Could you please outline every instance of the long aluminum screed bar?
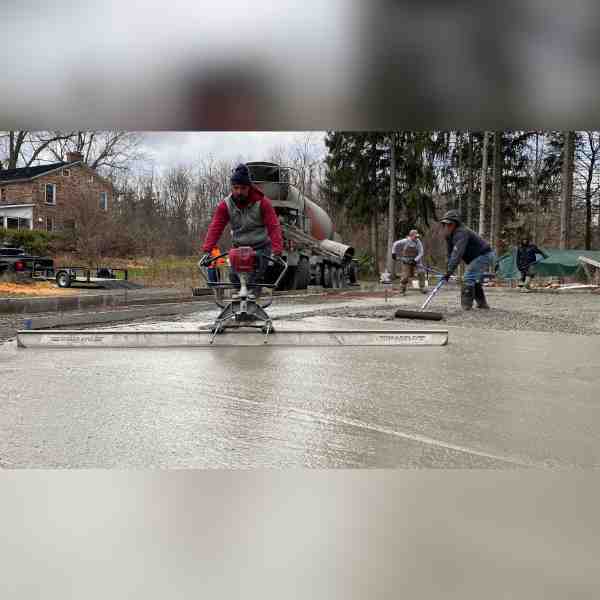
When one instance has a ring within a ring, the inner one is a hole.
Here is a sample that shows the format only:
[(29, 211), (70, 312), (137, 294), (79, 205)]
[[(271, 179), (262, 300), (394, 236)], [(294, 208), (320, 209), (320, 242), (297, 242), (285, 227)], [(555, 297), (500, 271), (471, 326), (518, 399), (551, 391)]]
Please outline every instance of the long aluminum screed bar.
[(187, 347), (276, 346), (305, 347), (334, 346), (443, 346), (448, 343), (448, 330), (442, 330), (294, 330), (279, 330), (266, 336), (259, 332), (243, 330), (229, 330), (214, 337), (214, 341), (211, 345), (211, 332), (206, 330), (175, 331), (105, 330), (70, 331), (64, 330), (22, 330), (17, 333), (17, 344), (21, 348), (139, 348)]

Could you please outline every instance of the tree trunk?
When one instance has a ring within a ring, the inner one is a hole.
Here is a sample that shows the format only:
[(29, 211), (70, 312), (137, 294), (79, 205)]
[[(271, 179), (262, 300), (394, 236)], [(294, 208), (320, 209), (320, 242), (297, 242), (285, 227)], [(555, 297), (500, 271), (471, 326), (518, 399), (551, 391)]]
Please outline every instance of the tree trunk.
[(380, 257), (379, 244), (380, 246), (379, 237), (379, 215), (380, 214), (376, 213), (374, 219), (375, 243), (375, 266), (377, 273), (380, 269)]
[(388, 237), (387, 252), (386, 269), (390, 274), (394, 275), (394, 262), (392, 259), (392, 247), (395, 240), (395, 211), (396, 189), (396, 135), (394, 132), (391, 137), (391, 151), (390, 174), (390, 191), (389, 198), (388, 221)]
[(487, 182), (488, 158), (488, 142), (489, 136), (487, 130), (484, 134), (482, 154), (481, 185), (480, 198), (479, 231), (479, 236), (486, 237), (486, 215), (487, 209), (486, 204)]
[(18, 167), (18, 163), (22, 147), (29, 131), (9, 131), (9, 146), (8, 169), (14, 169)]
[(585, 199), (586, 203), (586, 213), (585, 236), (585, 250), (591, 250), (592, 242), (592, 233), (591, 229), (592, 215), (592, 203), (591, 190), (586, 189), (586, 195)]
[(533, 239), (536, 244), (539, 242), (538, 237), (538, 197), (539, 175), (540, 170), (539, 166), (540, 162), (539, 161), (540, 157), (539, 152), (539, 133), (536, 132), (536, 149), (534, 169), (533, 184), (534, 215), (534, 226)]
[(585, 221), (585, 249), (589, 251), (592, 247), (592, 201), (594, 193), (593, 194), (592, 188), (596, 174), (596, 168), (599, 146), (596, 145), (594, 137), (596, 134), (592, 132), (588, 132), (588, 136), (590, 148), (589, 164), (587, 166), (587, 173), (585, 191), (586, 223)]
[(457, 198), (456, 203), (456, 208), (458, 211), (462, 221), (464, 218), (463, 195), (463, 180), (462, 175), (463, 171), (461, 146), (462, 142), (462, 135), (457, 132), (456, 137), (457, 165), (457, 185), (456, 194)]
[(568, 249), (570, 244), (571, 214), (573, 183), (574, 153), (574, 131), (565, 131), (564, 136), (563, 153), (562, 182), (560, 222), (560, 249)]
[(492, 198), (491, 239), (491, 244), (495, 249), (498, 256), (501, 248), (500, 239), (502, 224), (502, 205), (501, 201), (502, 181), (503, 160), (502, 147), (502, 131), (496, 131), (494, 134), (494, 149), (493, 172)]
[(467, 226), (472, 229), (473, 225), (473, 137), (472, 133), (468, 133), (468, 155), (467, 196), (466, 200), (467, 204)]
[(376, 224), (377, 216), (376, 212), (372, 212), (371, 216), (370, 225), (370, 241), (369, 245), (371, 254), (376, 260), (377, 256), (377, 226)]

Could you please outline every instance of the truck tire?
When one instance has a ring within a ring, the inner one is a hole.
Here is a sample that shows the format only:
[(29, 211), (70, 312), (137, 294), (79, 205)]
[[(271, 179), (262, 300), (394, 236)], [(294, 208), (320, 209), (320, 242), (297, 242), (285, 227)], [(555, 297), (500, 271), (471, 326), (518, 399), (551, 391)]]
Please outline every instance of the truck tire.
[(338, 270), (338, 276), (339, 286), (341, 289), (346, 287), (346, 281), (345, 272), (343, 267), (339, 267)]
[(310, 275), (310, 269), (308, 259), (302, 258), (299, 262), (295, 270), (293, 282), (293, 289), (306, 289), (308, 286)]
[(338, 268), (334, 266), (330, 268), (332, 284), (331, 287), (335, 289), (339, 289), (340, 288), (339, 275)]
[(324, 288), (330, 288), (332, 284), (331, 270), (328, 264), (323, 264), (322, 275), (322, 284)]
[(349, 268), (349, 281), (351, 285), (355, 284), (357, 283), (358, 275), (357, 271), (358, 271), (357, 265), (354, 263), (350, 263)]
[(56, 273), (56, 282), (58, 287), (63, 288), (67, 288), (71, 286), (71, 279), (70, 275), (67, 271), (61, 270)]
[(287, 271), (280, 284), (278, 287), (278, 290), (283, 291), (287, 291), (295, 289), (295, 283), (297, 268), (296, 266), (290, 266)]

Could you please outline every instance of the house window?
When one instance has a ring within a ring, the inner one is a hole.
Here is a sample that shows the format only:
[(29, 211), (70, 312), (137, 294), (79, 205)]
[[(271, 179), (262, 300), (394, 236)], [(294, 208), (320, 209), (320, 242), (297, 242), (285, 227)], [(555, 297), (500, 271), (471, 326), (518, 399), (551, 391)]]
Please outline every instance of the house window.
[(15, 217), (7, 217), (6, 221), (7, 223), (6, 228), (9, 229), (13, 229), (18, 230), (19, 228), (19, 219)]
[(100, 195), (100, 209), (104, 211), (108, 211), (108, 193), (106, 192), (101, 192)]
[(68, 177), (71, 175), (71, 172), (69, 168), (64, 168), (62, 172), (63, 176)]
[(6, 193), (6, 188), (0, 188), (0, 199), (1, 201), (5, 201), (7, 196)]
[(21, 230), (28, 230), (32, 229), (31, 224), (31, 220), (26, 218), (19, 217), (18, 220), (18, 229)]
[(47, 218), (46, 216), (46, 229), (48, 232), (52, 232), (54, 229), (54, 221), (53, 217), (48, 216)]
[(48, 204), (56, 205), (56, 185), (54, 184), (46, 184), (44, 190), (45, 188), (45, 202)]

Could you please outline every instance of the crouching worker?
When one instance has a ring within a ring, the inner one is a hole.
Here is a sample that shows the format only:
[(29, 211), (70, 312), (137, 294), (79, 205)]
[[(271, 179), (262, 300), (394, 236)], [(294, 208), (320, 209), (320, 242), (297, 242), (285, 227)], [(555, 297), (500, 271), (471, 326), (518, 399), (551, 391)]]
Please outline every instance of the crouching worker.
[(521, 239), (521, 243), (517, 250), (517, 266), (521, 274), (521, 291), (526, 292), (530, 292), (530, 285), (534, 275), (532, 267), (537, 261), (536, 254), (540, 254), (544, 258), (548, 258), (547, 254), (530, 241), (528, 237)]
[[(217, 243), (228, 223), (230, 223), (233, 247), (251, 246), (257, 253), (257, 269), (249, 278), (249, 285), (255, 298), (260, 294), (261, 286), (256, 284), (264, 281), (264, 277), (269, 264), (269, 258), (273, 255), (281, 255), (283, 248), (281, 225), (271, 202), (260, 189), (251, 183), (249, 171), (245, 164), (240, 164), (234, 170), (231, 177), (231, 194), (218, 204), (202, 247), (204, 253), (198, 264), (201, 267), (207, 267), (211, 260), (210, 251)], [(238, 274), (230, 270), (230, 282), (239, 286), (240, 282)]]
[(475, 299), (478, 308), (489, 309), (482, 284), (484, 273), (492, 267), (495, 256), (489, 244), (472, 230), (462, 224), (458, 210), (449, 210), (441, 220), (447, 242), (448, 256), (448, 267), (444, 278), (447, 282), (462, 260), (468, 265), (465, 271), (461, 293), (461, 305), (464, 310), (471, 310)]
[(425, 273), (422, 261), (424, 252), (422, 243), (418, 237), (418, 233), (415, 229), (411, 230), (406, 238), (398, 240), (392, 245), (392, 259), (400, 261), (401, 265), (401, 294), (405, 294), (409, 280), (413, 278), (416, 270), (420, 291), (426, 294), (425, 283)]

